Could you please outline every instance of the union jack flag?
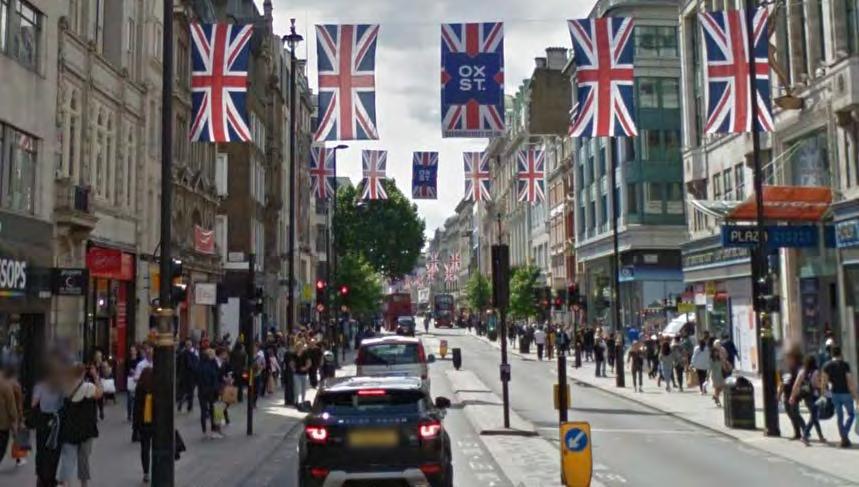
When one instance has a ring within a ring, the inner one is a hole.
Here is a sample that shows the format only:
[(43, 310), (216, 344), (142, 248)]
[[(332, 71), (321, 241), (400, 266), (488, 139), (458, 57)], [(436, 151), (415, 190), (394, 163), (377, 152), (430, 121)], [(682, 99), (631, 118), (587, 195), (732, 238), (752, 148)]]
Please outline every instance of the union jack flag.
[(429, 257), (426, 264), (427, 272), (428, 274), (433, 275), (438, 272), (439, 268), (439, 257), (438, 252), (430, 252)]
[(379, 31), (379, 25), (316, 25), (317, 43), (319, 102), (319, 111), (320, 115), (315, 140), (373, 140), (378, 139), (376, 124), (375, 91), (375, 53)]
[(382, 184), (386, 177), (386, 167), (387, 151), (371, 150), (364, 150), (362, 153), (363, 175), (363, 188), (361, 198), (366, 200), (387, 199), (387, 194)]
[(455, 271), (459, 271), (461, 264), (461, 257), (459, 252), (457, 252), (452, 254), (449, 258), (449, 266)]
[(487, 23), (443, 24), (441, 29), (442, 43), (442, 69), (441, 74), (442, 96), (443, 137), (490, 137), (503, 134), (505, 129), (504, 110), (504, 80), (503, 23)]
[(544, 151), (529, 146), (528, 150), (520, 150), (517, 155), (518, 165), (518, 199), (520, 202), (524, 201), (535, 203), (545, 200), (545, 183), (544, 176), (545, 158)]
[(456, 281), (457, 277), (456, 274), (456, 270), (450, 265), (445, 265), (445, 274), (444, 278), (445, 282), (451, 283)]
[(570, 135), (574, 137), (627, 136), (637, 136), (637, 130), (633, 116), (634, 54), (632, 39), (634, 25), (631, 17), (608, 17), (608, 18), (568, 20), (576, 63), (577, 108), (570, 128)]
[(491, 201), (490, 191), (491, 185), (489, 169), (489, 163), (482, 152), (464, 152), (464, 159), (465, 183), (465, 194), (464, 199), (468, 201)]
[(253, 32), (253, 25), (225, 24), (207, 24), (191, 23), (190, 28), (192, 43), (192, 61), (191, 90), (193, 121), (188, 135), (192, 142), (246, 142), (251, 140), (252, 136), (247, 123), (246, 99), (248, 84), (249, 43)]
[(413, 199), (437, 199), (437, 174), (439, 157), (438, 152), (415, 152), (413, 156), (413, 166), (412, 193)]
[[(737, 10), (699, 13), (699, 21), (702, 26), (707, 63), (706, 76), (707, 120), (704, 133), (740, 133), (753, 131), (770, 132), (774, 129), (771, 110), (767, 29), (768, 10), (762, 6), (753, 11)], [(752, 38), (754, 42), (754, 63), (750, 58), (748, 50), (749, 39), (748, 23), (749, 16), (753, 27)], [(753, 127), (751, 98), (754, 90), (756, 96), (757, 116)], [(750, 82), (750, 69), (754, 69), (755, 84), (753, 90)]]
[(335, 193), (334, 187), (336, 183), (336, 151), (327, 148), (323, 146), (315, 146), (311, 148), (311, 155), (309, 169), (311, 180), (311, 190), (316, 196), (319, 199), (325, 200)]

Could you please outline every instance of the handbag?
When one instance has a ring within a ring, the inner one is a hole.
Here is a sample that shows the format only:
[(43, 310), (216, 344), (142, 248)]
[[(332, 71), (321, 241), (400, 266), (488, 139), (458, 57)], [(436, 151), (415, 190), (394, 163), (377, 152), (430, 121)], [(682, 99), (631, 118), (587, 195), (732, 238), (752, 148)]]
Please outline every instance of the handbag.
[(699, 385), (698, 377), (697, 372), (691, 369), (687, 369), (687, 388), (693, 388)]
[(213, 416), (215, 424), (219, 426), (225, 424), (225, 415), (224, 413), (226, 406), (223, 402), (219, 401), (214, 404), (213, 410)]
[(25, 449), (20, 445), (13, 443), (11, 449), (10, 457), (17, 460), (22, 459), (27, 457), (29, 453), (29, 449)]
[(13, 441), (13, 445), (15, 445), (21, 449), (29, 452), (32, 448), (31, 442), (30, 429), (22, 428), (17, 431)]
[(153, 400), (154, 402), (153, 394), (146, 394), (144, 400), (143, 412), (142, 416), (142, 422), (145, 424), (151, 424), (153, 421)]
[(221, 398), (224, 403), (228, 405), (236, 404), (238, 395), (238, 387), (231, 385), (226, 385), (222, 391)]
[(270, 374), (266, 385), (266, 393), (270, 394), (274, 392), (275, 386), (275, 381), (274, 379)]
[(134, 392), (136, 389), (137, 383), (133, 376), (129, 376), (127, 380), (126, 387), (127, 391), (130, 392)]
[(818, 420), (825, 420), (829, 419), (833, 417), (835, 413), (834, 405), (830, 397), (823, 396), (816, 401), (816, 406), (818, 410)]
[(104, 394), (116, 394), (116, 388), (115, 381), (112, 377), (107, 379), (102, 379), (101, 383)]

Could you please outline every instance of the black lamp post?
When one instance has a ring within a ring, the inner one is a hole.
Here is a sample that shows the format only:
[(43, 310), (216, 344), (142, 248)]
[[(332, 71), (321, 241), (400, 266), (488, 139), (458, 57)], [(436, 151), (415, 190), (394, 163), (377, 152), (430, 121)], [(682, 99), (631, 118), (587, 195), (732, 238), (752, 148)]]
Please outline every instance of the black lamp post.
[(295, 251), (296, 187), (296, 168), (295, 151), (297, 122), (296, 93), (296, 64), (295, 48), (304, 38), (296, 32), (294, 17), (291, 21), (290, 33), (282, 38), (283, 43), (289, 47), (290, 57), (290, 92), (289, 96), (290, 110), (289, 145), (289, 201), (288, 272), (287, 332), (290, 336), (294, 328), (295, 310)]
[[(349, 148), (344, 144), (340, 144), (333, 148), (334, 166), (334, 177), (332, 201), (329, 218), (327, 250), (328, 252), (327, 260), (328, 264), (327, 269), (327, 281), (329, 288), (332, 286), (332, 276), (336, 276), (337, 264), (337, 252), (333, 245), (334, 237), (334, 218), (337, 210), (338, 188), (338, 184), (336, 172), (337, 162), (337, 151)], [(339, 317), (339, 309), (333, 309), (330, 288), (328, 296), (328, 312), (333, 313), (334, 321), (334, 325), (329, 324), (329, 346), (333, 348), (336, 337), (335, 325), (336, 327)], [(338, 354), (335, 353), (335, 361)], [(335, 289), (339, 290), (339, 286)]]

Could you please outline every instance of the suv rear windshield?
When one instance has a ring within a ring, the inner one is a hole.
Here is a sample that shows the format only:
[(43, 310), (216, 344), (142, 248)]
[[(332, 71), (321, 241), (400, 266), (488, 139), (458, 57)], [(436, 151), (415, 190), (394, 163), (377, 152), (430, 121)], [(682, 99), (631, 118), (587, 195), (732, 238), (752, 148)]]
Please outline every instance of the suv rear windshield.
[(358, 365), (387, 365), (410, 364), (419, 363), (418, 343), (382, 343), (362, 347), (359, 352)]
[(360, 395), (359, 391), (331, 392), (322, 393), (316, 404), (317, 414), (326, 412), (330, 414), (342, 415), (375, 413), (398, 414), (418, 413), (423, 411), (425, 394), (418, 390), (395, 391), (387, 390), (384, 394), (374, 395)]

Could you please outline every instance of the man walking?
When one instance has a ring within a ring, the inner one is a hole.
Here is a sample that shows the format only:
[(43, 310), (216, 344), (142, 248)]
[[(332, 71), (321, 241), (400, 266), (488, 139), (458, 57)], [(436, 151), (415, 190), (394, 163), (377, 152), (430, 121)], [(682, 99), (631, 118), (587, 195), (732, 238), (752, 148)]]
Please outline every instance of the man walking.
[(540, 325), (534, 332), (534, 340), (537, 348), (537, 352), (538, 360), (542, 360), (543, 356), (543, 352), (546, 344), (546, 333)]
[(824, 387), (829, 387), (837, 416), (839, 432), (841, 437), (840, 447), (848, 448), (852, 445), (848, 438), (855, 416), (854, 401), (859, 404), (859, 395), (848, 363), (843, 360), (841, 348), (834, 344), (831, 349), (833, 358), (822, 369), (823, 375), (821, 380)]
[(183, 404), (187, 401), (187, 410), (190, 414), (193, 408), (193, 394), (195, 387), (194, 377), (196, 368), (199, 358), (191, 340), (185, 340), (184, 347), (180, 350), (177, 362), (177, 390), (177, 411), (181, 411)]

